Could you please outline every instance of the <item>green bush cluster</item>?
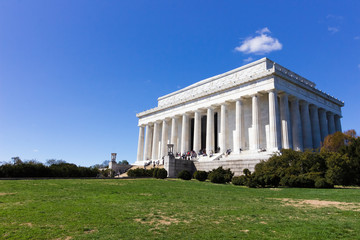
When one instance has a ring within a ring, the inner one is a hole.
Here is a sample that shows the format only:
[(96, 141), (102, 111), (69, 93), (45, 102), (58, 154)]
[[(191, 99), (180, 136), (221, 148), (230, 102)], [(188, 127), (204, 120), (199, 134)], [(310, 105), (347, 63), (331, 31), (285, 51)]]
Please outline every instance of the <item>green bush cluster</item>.
[(191, 180), (192, 176), (190, 172), (186, 170), (183, 170), (179, 172), (177, 176), (177, 178), (179, 178), (185, 180)]
[(243, 177), (232, 178), (235, 185), (246, 185), (250, 187), (272, 187), (283, 186), (290, 187), (331, 188), (335, 185), (360, 185), (360, 138), (355, 138), (350, 142), (341, 148), (336, 152), (325, 151), (317, 152), (305, 151), (307, 152), (300, 152), (287, 149), (283, 149), (280, 154), (272, 156), (268, 161), (263, 161), (256, 165), (254, 173), (246, 175)]
[(194, 178), (199, 181), (205, 181), (208, 177), (208, 173), (205, 171), (195, 171), (193, 175), (193, 179)]
[(168, 178), (167, 177), (167, 173), (166, 169), (162, 168), (158, 168), (157, 172), (156, 170), (156, 174), (155, 178), (162, 179)]
[(208, 175), (209, 180), (213, 183), (229, 183), (231, 180), (234, 174), (232, 173), (230, 169), (224, 169), (221, 167), (216, 168), (218, 169), (213, 169)]
[(88, 177), (96, 177), (99, 173), (98, 168), (92, 168), (76, 166), (75, 164), (68, 163), (62, 162), (64, 163), (54, 164), (49, 166), (45, 166), (44, 164), (37, 162), (32, 161), (26, 162), (19, 161), (15, 164), (6, 163), (0, 166), (0, 178), (15, 178), (38, 177), (56, 177), (65, 178)]
[(127, 175), (130, 177), (138, 178), (139, 177), (153, 177), (153, 172), (154, 174), (155, 169), (148, 169), (138, 168), (134, 168), (136, 169), (131, 169), (127, 171)]

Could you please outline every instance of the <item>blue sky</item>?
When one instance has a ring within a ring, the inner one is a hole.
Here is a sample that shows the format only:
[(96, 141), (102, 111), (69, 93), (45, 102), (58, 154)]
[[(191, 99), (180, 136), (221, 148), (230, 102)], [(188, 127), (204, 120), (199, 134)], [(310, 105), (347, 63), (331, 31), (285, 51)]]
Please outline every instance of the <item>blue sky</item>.
[(118, 152), (118, 160), (136, 161), (138, 131), (136, 113), (156, 106), (158, 97), (211, 76), (222, 73), (263, 57), (267, 57), (316, 83), (318, 88), (344, 101), (342, 125), (344, 130), (354, 129), (360, 134), (360, 14), (360, 1), (255, 1), (156, 1), (70, 1), (64, 0), (40, 1), (0, 0), (0, 161), (9, 161), (11, 157), (18, 156), (26, 160), (35, 159), (42, 162), (52, 158), (61, 159), (84, 166), (89, 166), (110, 159), (110, 152)]

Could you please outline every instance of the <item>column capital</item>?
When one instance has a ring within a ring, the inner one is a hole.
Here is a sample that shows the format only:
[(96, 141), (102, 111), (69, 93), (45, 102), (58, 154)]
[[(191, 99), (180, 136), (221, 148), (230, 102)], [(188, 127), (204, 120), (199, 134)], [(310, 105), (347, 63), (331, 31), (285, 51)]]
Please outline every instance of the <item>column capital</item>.
[(291, 95), (285, 92), (279, 92), (278, 95), (280, 97), (285, 97), (285, 96), (289, 97)]
[(226, 106), (230, 105), (230, 102), (226, 101), (221, 103), (220, 102), (220, 106), (225, 105)]
[(335, 114), (333, 112), (329, 111), (328, 111), (325, 113), (329, 116), (333, 116)]
[(277, 93), (277, 91), (274, 87), (273, 89), (267, 90), (265, 91), (268, 93), (272, 92)]
[(245, 97), (244, 99), (244, 96), (240, 96), (242, 97), (239, 97), (233, 100), (236, 102), (237, 101), (244, 101)]
[(310, 103), (308, 101), (304, 100), (299, 100), (300, 105), (305, 106), (309, 106)]
[(314, 104), (309, 104), (309, 108), (312, 109), (318, 109), (318, 107)]

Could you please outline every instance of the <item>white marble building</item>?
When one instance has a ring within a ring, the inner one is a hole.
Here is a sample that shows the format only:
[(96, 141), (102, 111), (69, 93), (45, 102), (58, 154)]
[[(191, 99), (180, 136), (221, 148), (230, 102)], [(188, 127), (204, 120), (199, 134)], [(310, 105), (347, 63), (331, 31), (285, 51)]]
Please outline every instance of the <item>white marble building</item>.
[[(341, 130), (341, 108), (345, 103), (316, 88), (314, 83), (302, 77), (274, 62), (266, 58), (256, 61), (219, 75), (205, 79), (180, 90), (158, 98), (158, 106), (154, 108), (137, 114), (139, 130), (138, 148), (136, 165), (143, 165), (145, 160), (158, 160), (167, 154), (167, 143), (174, 143), (174, 151), (182, 153), (193, 150), (198, 153), (200, 149), (205, 149), (207, 153), (214, 152), (213, 156), (199, 157), (193, 160), (200, 162), (223, 161), (232, 160), (247, 161), (251, 160), (256, 163), (263, 159), (267, 159), (272, 154), (282, 148), (289, 148), (301, 151), (305, 149), (319, 148), (325, 136)], [(226, 149), (232, 149), (231, 155), (224, 157)]]

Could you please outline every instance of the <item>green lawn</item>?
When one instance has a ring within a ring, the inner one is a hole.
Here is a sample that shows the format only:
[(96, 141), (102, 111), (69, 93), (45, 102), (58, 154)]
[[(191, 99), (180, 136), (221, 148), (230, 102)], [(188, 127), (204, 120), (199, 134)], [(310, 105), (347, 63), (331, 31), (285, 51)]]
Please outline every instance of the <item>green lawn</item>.
[[(146, 179), (128, 180), (111, 179), (107, 180), (93, 180), (0, 180), (0, 239), (197, 239), (356, 239), (360, 239), (360, 189), (292, 189), (288, 188), (268, 189), (252, 189), (230, 185), (219, 185), (206, 182), (191, 181)], [(322, 200), (313, 203), (302, 200)]]

